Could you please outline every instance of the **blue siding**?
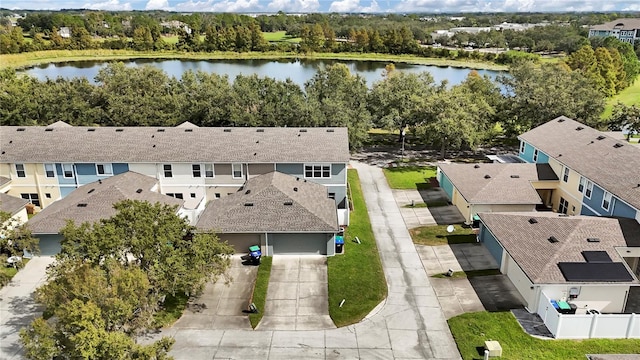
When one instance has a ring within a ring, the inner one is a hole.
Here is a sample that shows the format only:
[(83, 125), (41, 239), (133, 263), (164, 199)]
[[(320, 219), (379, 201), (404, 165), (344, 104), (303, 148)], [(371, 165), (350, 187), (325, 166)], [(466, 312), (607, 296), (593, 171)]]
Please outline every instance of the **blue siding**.
[(113, 163), (112, 166), (114, 175), (120, 174), (129, 171), (129, 168), (127, 163)]
[(538, 155), (537, 163), (548, 163), (549, 161), (549, 156), (545, 153), (539, 150)]
[(496, 261), (499, 267), (501, 266), (501, 262), (503, 254), (503, 248), (491, 233), (487, 229), (481, 221), (480, 228), (479, 236), (480, 238), (480, 242), (482, 242), (493, 257)]
[[(529, 163), (534, 163), (533, 159), (534, 152), (536, 148), (533, 146), (525, 142), (524, 144), (525, 144), (524, 152), (519, 153), (519, 157)], [(537, 159), (535, 163), (548, 163), (549, 161), (549, 156), (545, 153), (539, 150), (538, 149), (538, 154)], [(522, 140), (521, 143), (522, 145)]]
[(600, 187), (594, 184), (591, 199), (584, 196), (582, 202), (586, 205), (590, 207), (599, 214), (595, 214), (592, 210), (588, 209), (583, 206), (581, 213), (583, 215), (591, 215), (614, 216), (628, 218), (635, 218), (636, 214), (636, 209), (619, 200), (614, 196), (612, 196), (611, 203), (608, 210), (602, 209), (602, 203), (605, 191)]
[(442, 172), (441, 173), (440, 186), (445, 192), (448, 196), (451, 202), (453, 199), (453, 185), (446, 175)]
[(70, 186), (66, 186), (64, 187), (60, 187), (61, 198), (63, 198), (65, 197), (77, 188)]
[(55, 164), (58, 182), (60, 185), (71, 184), (75, 185), (76, 181), (74, 177), (70, 178), (64, 178), (63, 175), (62, 168), (62, 164), (58, 163)]
[(614, 197), (613, 198), (612, 204), (613, 208), (613, 216), (627, 218), (635, 218), (636, 216), (637, 211), (632, 207)]
[(585, 206), (582, 206), (581, 209), (580, 215), (593, 216), (597, 216), (599, 215), (595, 213)]
[(78, 179), (78, 185), (82, 185), (97, 181), (106, 176), (98, 176), (96, 171), (96, 167), (94, 163), (81, 163), (75, 165)]

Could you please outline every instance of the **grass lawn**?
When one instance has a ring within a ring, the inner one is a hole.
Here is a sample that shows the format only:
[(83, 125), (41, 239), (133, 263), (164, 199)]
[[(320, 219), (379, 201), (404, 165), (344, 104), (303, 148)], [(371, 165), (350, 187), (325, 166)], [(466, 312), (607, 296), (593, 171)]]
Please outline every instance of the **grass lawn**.
[(636, 339), (597, 339), (575, 340), (543, 340), (532, 337), (524, 333), (517, 321), (510, 312), (475, 312), (457, 316), (448, 320), (449, 326), (458, 346), (463, 359), (483, 359), (476, 348), (484, 346), (484, 341), (489, 340), (499, 341), (503, 351), (502, 359), (556, 360), (577, 359), (586, 359), (585, 354), (617, 353), (622, 354), (640, 354), (640, 341)]
[(612, 116), (613, 109), (614, 105), (620, 102), (626, 105), (640, 105), (640, 80), (636, 80), (633, 84), (608, 100), (601, 118), (606, 119)]
[(469, 278), (482, 276), (497, 275), (501, 274), (499, 269), (485, 269), (481, 270), (459, 271), (452, 272), (454, 273), (450, 276), (446, 276), (446, 273), (432, 275), (432, 277), (437, 278)]
[[(13, 267), (11, 267), (5, 266), (5, 263), (1, 263), (3, 264), (0, 264), (0, 288), (1, 288), (6, 284), (16, 275), (19, 270)], [(26, 266), (27, 262), (28, 264), (29, 259), (23, 258), (22, 261), (22, 267)], [(5, 260), (6, 262), (6, 258), (4, 258)]]
[(172, 325), (174, 323), (181, 317), (186, 307), (188, 300), (188, 296), (184, 294), (176, 294), (175, 296), (171, 295), (167, 295), (165, 300), (164, 305), (158, 312), (153, 315), (154, 321), (154, 325), (159, 328)]
[(447, 225), (438, 225), (436, 226), (427, 226), (410, 229), (410, 232), (412, 239), (415, 244), (427, 245), (431, 246), (448, 244), (469, 243), (476, 243), (476, 237), (471, 228), (464, 228), (459, 225), (454, 225), (454, 230), (451, 234), (446, 231)]
[(255, 328), (263, 317), (270, 274), (272, 266), (272, 257), (263, 257), (259, 266), (256, 280), (253, 291), (252, 300), (259, 312), (249, 315), (249, 319), (253, 328)]
[[(339, 327), (359, 322), (376, 306), (386, 297), (387, 291), (386, 282), (364, 199), (356, 169), (349, 169), (348, 174), (348, 180), (351, 191), (351, 199), (354, 209), (350, 214), (350, 224), (346, 231), (345, 236), (344, 254), (334, 256), (327, 259), (328, 265), (328, 287), (329, 313), (335, 324)], [(361, 240), (361, 244), (357, 244), (353, 240), (356, 236)], [(344, 298), (345, 302), (341, 309), (339, 305)]]
[(298, 43), (302, 40), (301, 39), (300, 37), (293, 37), (289, 35), (286, 35), (286, 31), (278, 31), (274, 32), (263, 32), (263, 37), (269, 42), (283, 42)]
[(435, 177), (436, 177), (436, 167), (430, 166), (426, 167), (410, 166), (398, 166), (400, 167), (388, 168), (383, 169), (384, 174), (389, 184), (392, 189), (426, 189), (430, 188), (429, 179)]

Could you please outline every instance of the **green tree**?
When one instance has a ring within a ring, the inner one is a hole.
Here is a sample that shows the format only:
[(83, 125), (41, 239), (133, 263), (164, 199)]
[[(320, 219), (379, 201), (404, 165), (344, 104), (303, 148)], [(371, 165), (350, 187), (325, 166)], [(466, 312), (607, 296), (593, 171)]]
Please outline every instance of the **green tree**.
[(610, 97), (616, 94), (616, 79), (617, 79), (613, 61), (609, 52), (606, 48), (601, 47), (596, 49), (594, 53), (596, 58), (597, 63), (596, 70), (600, 75), (604, 81), (603, 85), (597, 89), (602, 92), (606, 97)]
[(39, 239), (33, 237), (27, 224), (22, 224), (17, 220), (8, 212), (0, 211), (0, 254), (5, 254), (11, 256), (17, 255), (22, 256), (24, 250), (34, 254), (39, 254)]
[(228, 126), (232, 124), (231, 119), (230, 109), (234, 99), (234, 95), (227, 76), (223, 76), (213, 73), (208, 73), (200, 71), (194, 73), (189, 70), (183, 74), (180, 83), (182, 96), (184, 96), (184, 101), (181, 101), (182, 106), (179, 112), (180, 119), (178, 123), (188, 121), (200, 126)]
[(316, 52), (321, 50), (323, 45), (324, 33), (321, 25), (317, 23), (311, 26), (306, 25), (302, 27), (300, 47), (303, 52)]
[(614, 107), (612, 115), (608, 122), (609, 129), (618, 131), (623, 130), (627, 131), (627, 141), (631, 134), (640, 134), (640, 106), (636, 105), (625, 105), (621, 103), (617, 103)]
[(71, 46), (73, 49), (82, 50), (94, 48), (92, 38), (89, 32), (83, 27), (73, 27), (71, 30)]
[(142, 26), (134, 30), (133, 35), (133, 41), (132, 39), (134, 49), (140, 51), (146, 51), (153, 50), (154, 45), (154, 41), (150, 30), (148, 27)]

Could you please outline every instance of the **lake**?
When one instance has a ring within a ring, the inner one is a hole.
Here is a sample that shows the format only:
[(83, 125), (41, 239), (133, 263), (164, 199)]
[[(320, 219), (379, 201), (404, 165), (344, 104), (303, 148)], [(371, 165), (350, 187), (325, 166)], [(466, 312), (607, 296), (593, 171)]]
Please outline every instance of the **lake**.
[[(170, 76), (180, 78), (183, 73), (188, 70), (195, 71), (199, 70), (228, 76), (232, 81), (238, 74), (247, 75), (256, 74), (262, 77), (270, 77), (280, 80), (290, 79), (301, 86), (315, 75), (318, 70), (326, 66), (336, 63), (341, 63), (346, 65), (352, 73), (362, 76), (370, 88), (374, 82), (381, 80), (384, 69), (388, 62), (366, 61), (320, 60), (294, 59), (266, 60), (172, 60), (150, 59), (138, 59), (129, 61), (122, 61), (128, 66), (138, 66), (149, 65), (161, 69)], [(41, 80), (60, 77), (64, 78), (85, 77), (92, 82), (100, 69), (105, 67), (109, 62), (85, 61), (57, 63), (45, 64), (22, 71)], [(446, 80), (452, 85), (458, 84), (463, 81), (471, 70), (463, 68), (445, 67), (396, 63), (396, 69), (403, 72), (418, 73), (429, 71), (437, 83)], [(477, 70), (482, 75), (487, 75), (493, 79), (503, 72), (487, 70)]]

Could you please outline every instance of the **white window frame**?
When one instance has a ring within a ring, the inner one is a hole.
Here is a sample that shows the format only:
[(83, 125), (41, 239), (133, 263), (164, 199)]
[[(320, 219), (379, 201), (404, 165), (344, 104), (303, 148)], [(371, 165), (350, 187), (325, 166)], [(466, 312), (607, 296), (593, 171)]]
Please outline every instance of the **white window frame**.
[[(232, 178), (235, 179), (243, 179), (244, 177), (244, 173), (243, 164), (241, 163), (232, 163)], [(240, 176), (236, 176), (236, 166), (239, 166), (240, 168)]]
[(590, 200), (593, 192), (593, 182), (587, 180), (586, 183), (584, 195)]
[(580, 178), (578, 188), (578, 192), (584, 194), (585, 187), (587, 179), (582, 176), (580, 176)]
[(561, 196), (558, 209), (558, 213), (566, 214), (568, 213), (569, 205), (570, 205), (567, 199), (566, 199), (562, 197)]
[[(192, 164), (192, 177), (195, 178), (201, 178), (202, 176), (202, 165), (200, 164)], [(196, 175), (197, 172), (197, 177)], [(197, 170), (196, 168), (197, 166)]]
[[(57, 174), (56, 173), (56, 169), (55, 164), (51, 163), (46, 163), (44, 164), (43, 165), (44, 169), (45, 177), (50, 178), (55, 178)], [(49, 172), (50, 171), (46, 168), (50, 165), (51, 169), (52, 176), (48, 176)]]
[[(96, 165), (95, 163), (96, 169), (96, 174), (100, 176), (109, 176), (113, 175), (113, 169), (112, 164), (108, 163), (97, 163)], [(99, 166), (102, 166), (103, 170), (103, 173), (100, 173), (99, 168)]]
[(165, 195), (178, 199), (184, 200), (184, 196), (183, 193), (166, 193)]
[[(205, 163), (204, 166), (204, 177), (207, 178), (215, 178), (215, 167), (213, 163)], [(209, 169), (210, 166), (210, 171)]]
[(533, 162), (536, 163), (538, 159), (539, 152), (538, 149), (534, 149), (533, 156)]
[[(304, 164), (304, 178), (321, 179), (331, 179), (331, 164)], [(328, 176), (324, 176), (325, 173), (328, 173)], [(310, 176), (308, 175), (308, 171), (310, 171)], [(307, 168), (310, 167), (310, 169)]]
[[(42, 207), (41, 206), (41, 202), (38, 193), (21, 193), (21, 198), (24, 199), (29, 200), (30, 203), (36, 206)], [(36, 203), (33, 202), (35, 201)], [(26, 194), (26, 198), (25, 196)]]
[(520, 147), (520, 153), (522, 153), (522, 155), (525, 151), (525, 143), (523, 142), (521, 142)]
[(570, 170), (569, 168), (565, 166), (563, 169), (563, 175), (562, 180), (563, 182), (568, 183), (569, 176), (570, 172)]
[(23, 163), (16, 163), (15, 165), (15, 169), (17, 177), (20, 178), (26, 178), (26, 172), (25, 167)]
[[(69, 163), (64, 163), (60, 165), (62, 169), (63, 178), (74, 178), (75, 173), (73, 164)], [(65, 170), (65, 167), (70, 167), (71, 176), (67, 176), (67, 170)]]
[[(163, 173), (163, 177), (166, 178), (173, 178), (173, 171), (172, 164), (162, 164)], [(169, 174), (167, 177), (167, 173)], [(167, 169), (168, 166), (168, 171)]]
[[(612, 195), (610, 192), (606, 191), (604, 191), (602, 202), (602, 205), (601, 205), (604, 210), (609, 211), (611, 207), (612, 199)], [(606, 207), (605, 205), (606, 203)]]

